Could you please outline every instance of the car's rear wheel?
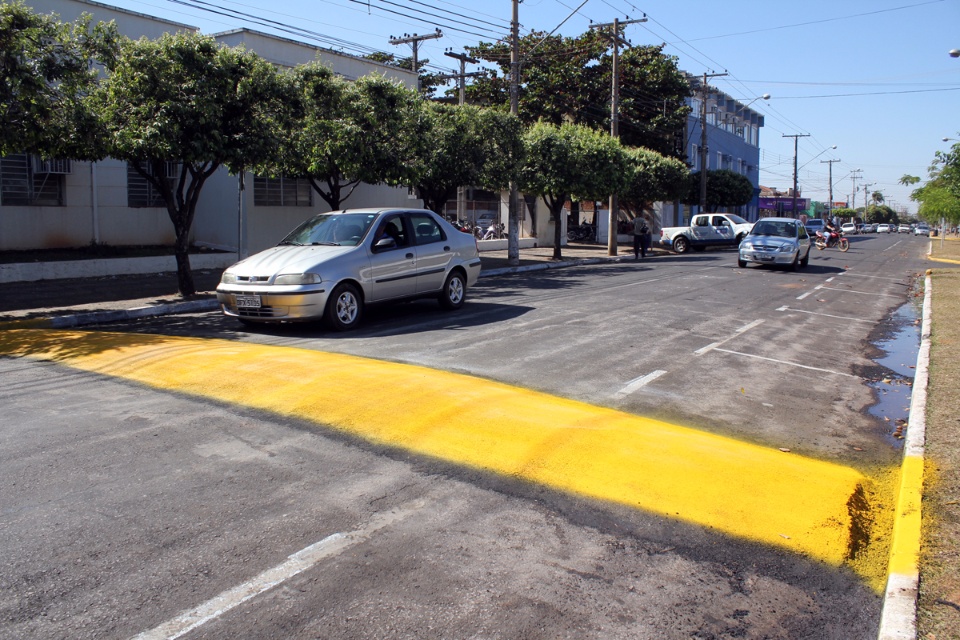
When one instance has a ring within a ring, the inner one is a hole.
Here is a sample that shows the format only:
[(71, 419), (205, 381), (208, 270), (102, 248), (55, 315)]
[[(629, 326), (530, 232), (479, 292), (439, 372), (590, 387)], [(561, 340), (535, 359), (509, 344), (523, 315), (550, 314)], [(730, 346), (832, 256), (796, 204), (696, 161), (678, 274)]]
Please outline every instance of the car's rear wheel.
[(685, 253), (689, 248), (689, 243), (687, 239), (683, 236), (677, 236), (673, 241), (673, 247), (676, 253), (681, 254)]
[(443, 289), (438, 299), (442, 307), (449, 310), (456, 310), (463, 306), (465, 299), (467, 286), (463, 273), (456, 269), (449, 274), (444, 284)]
[(338, 331), (345, 331), (353, 329), (359, 324), (363, 310), (363, 301), (356, 287), (349, 283), (343, 283), (334, 288), (328, 301), (325, 316), (326, 321), (329, 327)]

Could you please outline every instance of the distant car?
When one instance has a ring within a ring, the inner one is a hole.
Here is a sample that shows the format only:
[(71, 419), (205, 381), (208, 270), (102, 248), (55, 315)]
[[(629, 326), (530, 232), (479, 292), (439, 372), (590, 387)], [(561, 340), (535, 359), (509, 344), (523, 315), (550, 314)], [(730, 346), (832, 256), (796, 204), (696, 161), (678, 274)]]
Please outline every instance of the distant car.
[(447, 309), (458, 309), (463, 305), (467, 291), (477, 281), (481, 265), (475, 237), (458, 230), (441, 217), (427, 210), (369, 208), (319, 214), (305, 221), (276, 246), (258, 253), (225, 269), (217, 289), (217, 298), (223, 313), (246, 324), (317, 320), (323, 318), (332, 329), (347, 330), (358, 326), (367, 304), (422, 297), (434, 297)]
[(914, 235), (930, 236), (930, 227), (927, 225), (923, 225), (921, 224), (916, 227), (914, 231)]
[(846, 235), (856, 235), (858, 232), (857, 224), (853, 223), (845, 223), (841, 225), (841, 231)]
[(894, 230), (890, 224), (882, 223), (877, 226), (877, 233), (890, 233)]
[(910, 233), (912, 230), (909, 224), (900, 224), (897, 230), (898, 233)]
[(811, 246), (810, 237), (804, 225), (798, 220), (790, 218), (777, 218), (771, 217), (762, 219), (756, 222), (739, 246), (738, 264), (742, 269), (749, 263), (767, 264), (787, 266), (794, 270), (808, 265)]
[(822, 219), (816, 218), (808, 219), (804, 226), (805, 226), (807, 233), (810, 237), (816, 237), (817, 232), (822, 232), (825, 227), (825, 221)]

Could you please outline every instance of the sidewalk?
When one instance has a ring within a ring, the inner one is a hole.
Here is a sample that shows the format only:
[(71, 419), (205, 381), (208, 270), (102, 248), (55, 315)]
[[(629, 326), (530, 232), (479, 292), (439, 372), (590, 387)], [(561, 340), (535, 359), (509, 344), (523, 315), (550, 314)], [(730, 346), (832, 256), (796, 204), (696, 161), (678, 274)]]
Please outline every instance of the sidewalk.
[[(0, 322), (42, 322), (57, 327), (64, 327), (175, 313), (218, 309), (214, 292), (221, 274), (220, 270), (194, 270), (194, 279), (198, 293), (186, 300), (177, 294), (176, 273), (167, 273), (5, 283), (0, 283)], [(535, 270), (633, 259), (631, 246), (618, 246), (618, 257), (609, 257), (606, 245), (577, 244), (562, 247), (562, 261), (553, 260), (553, 247), (521, 249), (519, 266), (510, 266), (506, 250), (481, 252), (482, 277), (525, 272)], [(651, 253), (665, 253), (664, 249), (656, 248)]]

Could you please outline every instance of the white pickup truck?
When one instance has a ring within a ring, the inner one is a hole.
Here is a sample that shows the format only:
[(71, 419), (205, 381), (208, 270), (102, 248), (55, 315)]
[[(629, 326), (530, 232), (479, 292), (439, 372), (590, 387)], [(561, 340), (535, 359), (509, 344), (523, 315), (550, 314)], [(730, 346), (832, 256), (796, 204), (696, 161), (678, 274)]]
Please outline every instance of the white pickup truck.
[(702, 249), (709, 246), (723, 247), (737, 247), (742, 239), (752, 229), (753, 223), (733, 214), (719, 213), (695, 214), (689, 227), (666, 227), (662, 229), (660, 243), (671, 247), (678, 253), (684, 253), (691, 248)]

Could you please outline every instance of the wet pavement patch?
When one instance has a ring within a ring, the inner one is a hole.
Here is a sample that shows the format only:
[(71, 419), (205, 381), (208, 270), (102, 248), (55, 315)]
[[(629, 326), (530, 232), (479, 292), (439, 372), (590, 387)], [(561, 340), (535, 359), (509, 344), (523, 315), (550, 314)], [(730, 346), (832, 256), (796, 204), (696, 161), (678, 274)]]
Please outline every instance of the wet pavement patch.
[(874, 360), (882, 368), (883, 374), (880, 378), (871, 380), (869, 384), (875, 391), (876, 403), (869, 408), (868, 413), (885, 422), (887, 435), (896, 442), (902, 441), (907, 424), (916, 365), (920, 343), (920, 322), (916, 307), (911, 303), (907, 303), (895, 311), (889, 320), (891, 329), (885, 337), (874, 344), (884, 355)]

